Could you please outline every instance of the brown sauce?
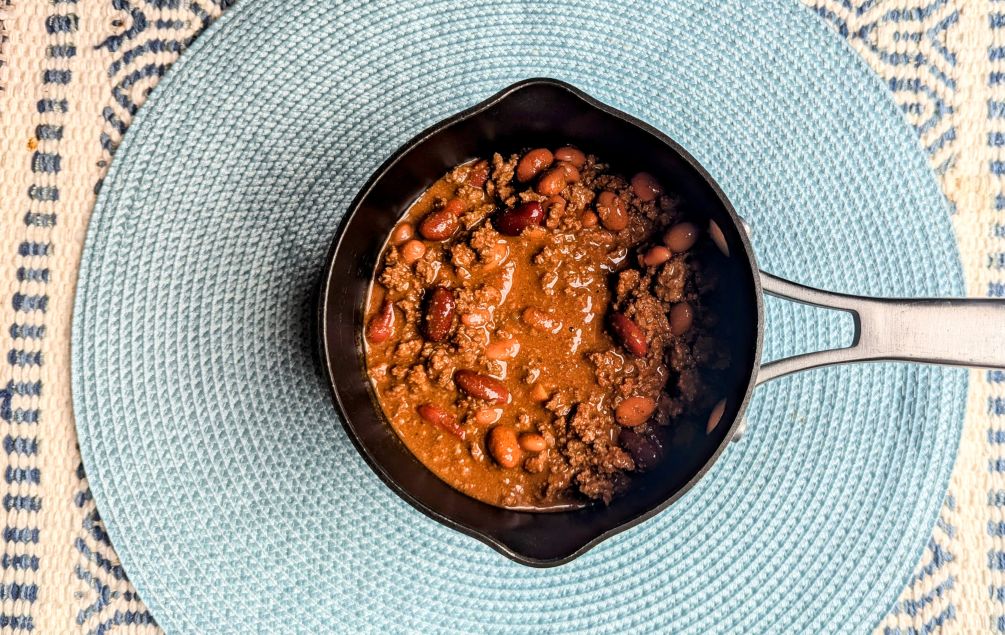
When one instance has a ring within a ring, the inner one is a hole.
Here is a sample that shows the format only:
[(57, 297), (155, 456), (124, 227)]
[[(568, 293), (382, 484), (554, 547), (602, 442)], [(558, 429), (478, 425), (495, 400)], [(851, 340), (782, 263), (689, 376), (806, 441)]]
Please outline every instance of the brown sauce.
[(610, 172), (597, 158), (568, 147), (470, 162), (453, 169), (425, 192), (394, 228), (379, 261), (366, 312), (366, 363), (380, 406), (401, 440), (422, 463), (452, 487), (489, 504), (516, 508), (555, 509), (597, 500), (608, 502), (630, 484), (629, 474), (653, 467), (661, 458), (663, 430), (689, 409), (710, 407), (700, 368), (723, 368), (729, 359), (704, 332), (713, 317), (702, 305), (702, 296), (714, 281), (706, 278), (690, 253), (697, 241), (707, 239), (686, 218), (677, 199), (645, 172), (627, 180)]

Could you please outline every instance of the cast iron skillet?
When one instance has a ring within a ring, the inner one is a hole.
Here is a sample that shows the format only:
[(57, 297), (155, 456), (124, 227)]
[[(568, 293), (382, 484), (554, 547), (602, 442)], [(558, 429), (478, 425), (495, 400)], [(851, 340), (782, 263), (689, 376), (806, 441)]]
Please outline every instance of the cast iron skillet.
[[(552, 566), (568, 562), (596, 544), (655, 515), (685, 494), (709, 469), (738, 430), (754, 385), (797, 370), (847, 361), (893, 359), (976, 366), (1005, 366), (1005, 328), (981, 334), (979, 326), (1005, 323), (1005, 303), (988, 300), (895, 300), (859, 298), (811, 289), (759, 272), (742, 220), (708, 173), (680, 145), (649, 125), (601, 103), (569, 84), (549, 79), (530, 79), (510, 86), (489, 99), (430, 128), (398, 150), (369, 180), (346, 213), (330, 250), (319, 305), (319, 329), (321, 357), (345, 431), (367, 463), (391, 489), (422, 512), (444, 524), (483, 541), (518, 562), (533, 566)], [(645, 169), (682, 198), (692, 220), (706, 227), (712, 222), (721, 230), (729, 256), (709, 247), (699, 254), (702, 266), (715, 271), (722, 282), (706, 300), (723, 319), (711, 335), (728, 344), (732, 363), (713, 388), (727, 404), (719, 425), (706, 434), (707, 411), (675, 424), (678, 432), (656, 468), (633, 479), (630, 489), (607, 506), (599, 504), (572, 511), (538, 513), (500, 509), (459, 493), (427, 470), (404, 446), (382, 414), (365, 373), (363, 342), (363, 310), (377, 258), (393, 225), (424, 190), (452, 167), (473, 157), (573, 144), (608, 161), (615, 172), (627, 175)], [(762, 281), (766, 292), (806, 303), (853, 312), (857, 333), (850, 348), (806, 354), (759, 367), (763, 332)]]

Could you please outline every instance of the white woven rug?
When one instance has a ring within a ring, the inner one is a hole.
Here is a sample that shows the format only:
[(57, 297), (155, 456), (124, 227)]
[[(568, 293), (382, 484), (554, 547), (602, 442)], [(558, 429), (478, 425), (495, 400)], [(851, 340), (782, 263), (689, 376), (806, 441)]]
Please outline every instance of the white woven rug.
[[(3, 438), (3, 533), (0, 542), (0, 630), (50, 633), (158, 630), (140, 599), (136, 597), (104, 533), (79, 463), (71, 405), (69, 366), (69, 325), (77, 263), (96, 188), (133, 113), (178, 54), (224, 9), (210, 0), (54, 0), (44, 3), (0, 1), (0, 297), (0, 434)], [(886, 81), (920, 138), (955, 210), (954, 219), (970, 295), (1005, 297), (1005, 3), (994, 0), (807, 0), (808, 4), (845, 37)], [(1005, 378), (1005, 372), (973, 372), (966, 425), (950, 496), (913, 582), (880, 628), (889, 633), (1005, 631)]]

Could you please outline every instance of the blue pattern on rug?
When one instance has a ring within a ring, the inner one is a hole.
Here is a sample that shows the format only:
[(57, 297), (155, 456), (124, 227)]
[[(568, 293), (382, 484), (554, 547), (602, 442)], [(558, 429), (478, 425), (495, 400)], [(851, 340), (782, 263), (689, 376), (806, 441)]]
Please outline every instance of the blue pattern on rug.
[[(890, 4), (875, 0), (855, 3), (844, 0), (814, 3), (819, 14), (847, 38), (864, 44), (890, 71), (882, 73), (931, 155), (940, 157), (936, 167), (943, 172), (953, 167), (956, 130), (945, 121), (953, 106), (944, 95), (956, 88), (952, 72), (956, 56), (944, 44), (945, 34), (959, 22), (956, 12), (934, 19), (946, 1), (920, 2), (910, 11), (890, 11), (883, 7)], [(195, 36), (176, 37), (178, 31), (196, 22), (198, 34), (211, 22), (210, 14), (196, 1), (162, 0), (111, 0), (117, 16), (116, 30), (97, 45), (115, 56), (107, 71), (115, 82), (114, 101), (103, 112), (105, 127), (98, 141), (109, 159), (141, 102), (131, 96), (137, 84), (153, 86), (170, 65), (151, 61), (164, 54), (178, 55)], [(4, 451), (17, 457), (19, 467), (6, 469), (4, 502), (9, 523), (4, 529), (5, 548), (0, 561), (3, 570), (37, 571), (40, 558), (29, 549), (38, 539), (37, 515), (43, 503), (34, 488), (44, 476), (34, 464), (40, 442), (36, 425), (44, 414), (31, 405), (43, 391), (41, 382), (9, 382), (0, 391), (0, 420), (20, 424), (18, 434), (4, 437)], [(45, 313), (48, 300), (44, 290), (50, 279), (51, 244), (27, 240), (18, 247), (17, 289), (9, 298), (19, 317), (8, 327), (15, 344), (4, 357), (9, 377), (19, 368), (42, 366), (46, 361), (31, 347), (46, 336)], [(31, 159), (35, 177), (27, 193), (33, 204), (24, 217), (25, 227), (52, 228), (57, 222), (62, 159), (57, 150), (36, 153)], [(79, 568), (79, 577), (92, 585), (93, 593), (81, 610), (81, 616), (100, 615), (109, 602), (101, 600), (109, 588), (101, 576), (124, 580), (125, 573), (98, 554), (91, 541), (109, 547), (100, 527), (100, 519), (95, 512), (87, 514), (74, 545), (83, 558), (93, 563), (99, 572)], [(51, 41), (41, 79), (55, 91), (75, 81), (68, 70), (59, 67), (60, 61), (77, 56), (77, 47), (73, 40), (80, 23), (70, 4), (54, 3), (44, 23)], [(73, 106), (65, 99), (53, 96), (38, 99), (37, 112), (51, 117), (37, 127), (34, 135), (50, 149), (64, 137), (63, 116)], [(948, 523), (935, 529), (946, 534), (930, 541), (927, 560), (919, 569), (914, 584), (928, 583), (952, 557), (952, 537)], [(929, 44), (925, 53), (899, 55), (891, 45), (899, 40), (877, 42), (882, 25), (903, 25), (902, 38)], [(107, 632), (117, 625), (150, 623), (150, 614), (117, 611), (103, 617), (96, 633)], [(38, 591), (32, 582), (23, 587), (0, 587), (0, 594), (34, 603)], [(30, 615), (0, 615), (0, 626), (25, 631), (35, 628)], [(923, 602), (937, 604), (954, 591), (951, 575), (936, 584)], [(147, 10), (182, 9), (189, 14), (179, 22), (148, 18)], [(929, 624), (933, 629), (952, 619), (956, 608), (948, 603)], [(990, 416), (1005, 416), (1005, 396), (989, 399), (987, 409)], [(82, 470), (76, 503), (81, 507), (92, 502)], [(1005, 119), (1005, 100), (988, 103), (989, 119)], [(1005, 297), (1005, 283), (991, 282), (987, 290), (990, 297)], [(921, 604), (899, 602), (893, 613), (919, 611)], [(995, 176), (1005, 175), (1000, 163), (992, 162), (988, 171)], [(1005, 374), (992, 371), (988, 380), (1005, 384)], [(1005, 16), (991, 16), (992, 27), (1005, 26)], [(1002, 56), (1002, 46), (989, 48), (990, 59)], [(1005, 602), (1005, 587), (997, 586), (991, 589)], [(990, 75), (988, 85), (1002, 84), (1000, 76)], [(850, 11), (859, 20), (852, 23), (842, 13)], [(988, 145), (1001, 145), (994, 136)], [(998, 500), (994, 492), (989, 492), (989, 500)], [(1004, 194), (999, 207), (1005, 209)], [(989, 567), (997, 562), (989, 556)]]

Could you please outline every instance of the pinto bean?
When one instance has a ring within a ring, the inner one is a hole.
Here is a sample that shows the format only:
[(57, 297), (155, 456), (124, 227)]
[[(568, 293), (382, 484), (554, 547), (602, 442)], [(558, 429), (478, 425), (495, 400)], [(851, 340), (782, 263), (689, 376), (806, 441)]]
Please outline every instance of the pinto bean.
[(414, 235), (414, 227), (409, 223), (402, 223), (395, 227), (391, 234), (391, 243), (394, 245), (400, 245), (411, 239)]
[(650, 174), (646, 172), (640, 172), (632, 177), (631, 184), (633, 191), (642, 201), (647, 202), (655, 200), (662, 192), (662, 187), (656, 179)]
[(606, 228), (612, 231), (620, 231), (624, 229), (628, 226), (629, 220), (628, 214), (623, 202), (613, 191), (605, 190), (598, 195), (595, 207), (601, 223)]
[(544, 174), (539, 180), (536, 187), (537, 193), (543, 196), (553, 196), (559, 194), (566, 186), (566, 180), (565, 173), (562, 169), (554, 168)]
[(632, 320), (623, 314), (615, 312), (611, 314), (610, 323), (612, 329), (617, 337), (628, 351), (637, 356), (641, 357), (646, 355), (648, 351), (648, 343), (640, 327)]
[(491, 429), (487, 436), (487, 446), (490, 454), (499, 465), (507, 469), (515, 467), (519, 464), (522, 457), (522, 453), (515, 429), (507, 425), (498, 425)]
[(393, 305), (390, 301), (385, 300), (381, 306), (380, 310), (372, 317), (367, 326), (366, 333), (367, 341), (373, 344), (378, 344), (384, 342), (392, 335), (394, 326), (395, 316)]
[(564, 176), (567, 183), (574, 183), (579, 181), (581, 177), (579, 170), (570, 162), (560, 161), (555, 168), (562, 170)]
[(467, 326), (481, 326), (487, 324), (491, 318), (491, 314), (487, 309), (478, 307), (480, 308), (474, 308), (461, 315), (461, 322)]
[(682, 302), (672, 306), (669, 315), (671, 333), (678, 336), (682, 335), (690, 329), (693, 323), (693, 310), (690, 304)]
[(424, 316), (424, 329), (426, 337), (433, 342), (441, 342), (448, 337), (453, 326), (454, 317), (456, 310), (456, 301), (453, 291), (439, 285), (433, 289), (429, 295)]
[(709, 416), (706, 427), (706, 432), (710, 433), (718, 426), (725, 410), (726, 402), (724, 398), (715, 404)]
[(445, 209), (441, 209), (430, 213), (423, 219), (419, 226), (419, 232), (423, 238), (433, 241), (442, 241), (448, 239), (457, 231), (459, 224), (457, 217), (454, 213)]
[(425, 245), (421, 240), (413, 239), (404, 243), (401, 247), (401, 257), (404, 262), (409, 265), (413, 264), (424, 256), (427, 250)]
[(652, 415), (656, 409), (656, 401), (650, 398), (637, 396), (633, 396), (625, 399), (618, 404), (615, 409), (615, 418), (620, 425), (627, 427), (636, 427), (646, 422)]
[(563, 146), (555, 151), (554, 156), (555, 160), (568, 162), (578, 169), (582, 169), (586, 162), (586, 156), (583, 152), (576, 148), (571, 146)]
[(542, 310), (535, 307), (527, 307), (522, 314), (522, 319), (535, 330), (552, 334), (556, 334), (561, 331), (562, 327), (561, 321)]
[(519, 444), (522, 449), (531, 452), (541, 452), (547, 448), (547, 440), (540, 434), (527, 432), (519, 435)]
[(477, 423), (482, 426), (487, 426), (496, 423), (501, 417), (504, 411), (500, 408), (481, 408), (475, 412), (474, 418)]
[(672, 251), (676, 253), (682, 253), (688, 251), (696, 242), (699, 234), (699, 230), (694, 224), (686, 222), (682, 222), (671, 227), (664, 235), (664, 244)]
[(501, 404), (508, 403), (510, 399), (510, 393), (503, 383), (497, 379), (468, 370), (457, 370), (453, 378), (461, 390), (472, 397), (493, 403)]
[(519, 352), (520, 348), (520, 342), (515, 338), (507, 338), (493, 341), (485, 347), (485, 354), (487, 358), (494, 361), (503, 360), (511, 360), (515, 358)]
[(730, 253), (729, 246), (720, 226), (714, 221), (710, 221), (708, 231), (709, 231), (709, 235), (713, 242), (724, 255), (728, 257)]
[(591, 211), (586, 211), (582, 214), (581, 221), (583, 228), (592, 228), (597, 226), (599, 221), (597, 214)]
[(554, 158), (552, 152), (545, 148), (536, 148), (526, 153), (519, 161), (516, 167), (516, 176), (519, 182), (527, 182), (533, 179), (542, 171), (550, 167)]
[(649, 249), (643, 257), (643, 264), (650, 267), (657, 266), (666, 262), (669, 260), (672, 254), (666, 247), (658, 245)]

